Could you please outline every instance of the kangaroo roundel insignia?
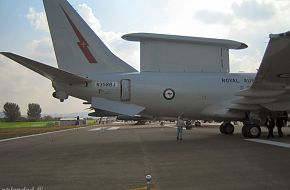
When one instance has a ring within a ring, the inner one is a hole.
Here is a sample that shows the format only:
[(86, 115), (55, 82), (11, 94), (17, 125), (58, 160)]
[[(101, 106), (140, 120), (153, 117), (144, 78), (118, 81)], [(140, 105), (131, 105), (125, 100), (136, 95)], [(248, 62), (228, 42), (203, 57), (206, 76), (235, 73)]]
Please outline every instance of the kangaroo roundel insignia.
[(171, 100), (175, 97), (175, 93), (173, 89), (169, 88), (165, 89), (163, 93), (163, 97), (167, 100)]

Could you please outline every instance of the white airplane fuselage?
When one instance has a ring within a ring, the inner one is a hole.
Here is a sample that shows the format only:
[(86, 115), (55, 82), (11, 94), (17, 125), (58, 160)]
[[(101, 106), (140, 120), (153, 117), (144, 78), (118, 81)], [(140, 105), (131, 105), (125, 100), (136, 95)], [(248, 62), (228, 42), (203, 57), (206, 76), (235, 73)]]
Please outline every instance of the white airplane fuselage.
[(134, 104), (142, 106), (147, 108), (139, 115), (155, 118), (173, 118), (182, 113), (188, 118), (195, 119), (214, 119), (221, 120), (225, 118), (234, 120), (243, 119), (244, 114), (234, 115), (227, 115), (227, 107), (232, 100), (240, 98), (234, 94), (241, 90), (249, 88), (252, 84), (256, 74), (240, 73), (174, 73), (138, 72), (136, 73), (104, 74), (102, 75), (98, 74), (94, 77), (90, 75), (90, 78), (94, 78), (93, 82), (86, 85), (78, 86), (72, 86), (59, 84), (55, 84), (56, 89), (65, 91), (69, 94), (73, 96), (90, 102), (92, 97), (99, 97), (114, 101), (120, 101), (129, 104)]

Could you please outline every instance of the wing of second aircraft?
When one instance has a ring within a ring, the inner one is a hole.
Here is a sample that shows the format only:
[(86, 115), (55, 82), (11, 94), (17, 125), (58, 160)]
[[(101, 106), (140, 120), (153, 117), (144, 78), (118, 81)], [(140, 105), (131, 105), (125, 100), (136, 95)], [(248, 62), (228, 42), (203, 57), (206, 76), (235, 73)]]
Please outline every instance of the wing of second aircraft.
[(243, 97), (240, 99), (235, 101), (233, 105), (231, 105), (231, 109), (255, 110), (263, 108), (273, 111), (279, 111), (290, 110), (290, 99), (289, 101), (290, 93), (290, 30), (289, 32), (278, 34), (271, 34), (270, 39), (259, 69), (253, 84), (250, 89), (238, 92), (237, 95)]

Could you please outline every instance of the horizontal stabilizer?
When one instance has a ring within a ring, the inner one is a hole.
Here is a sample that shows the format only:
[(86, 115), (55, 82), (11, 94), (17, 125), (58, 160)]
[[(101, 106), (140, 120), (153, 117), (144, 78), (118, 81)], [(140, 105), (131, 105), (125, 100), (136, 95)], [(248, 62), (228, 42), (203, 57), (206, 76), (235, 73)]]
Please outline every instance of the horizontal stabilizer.
[(121, 102), (108, 100), (103, 98), (101, 98), (93, 97), (91, 103), (92, 101), (92, 107), (98, 109), (104, 110), (124, 115), (133, 116), (137, 115), (138, 114), (146, 108), (137, 105), (131, 104), (126, 104)]
[(85, 82), (89, 82), (90, 80), (78, 76), (62, 70), (47, 65), (30, 59), (11, 53), (7, 52), (1, 52), (0, 54), (1, 54), (30, 69), (51, 80), (51, 81), (67, 83), (68, 82), (72, 84), (84, 84)]

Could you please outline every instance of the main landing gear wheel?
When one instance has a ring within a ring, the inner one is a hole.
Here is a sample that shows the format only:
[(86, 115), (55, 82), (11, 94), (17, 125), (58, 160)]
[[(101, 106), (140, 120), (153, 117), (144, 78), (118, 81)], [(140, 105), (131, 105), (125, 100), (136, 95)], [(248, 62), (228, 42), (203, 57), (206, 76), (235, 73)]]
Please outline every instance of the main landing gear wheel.
[(186, 121), (185, 124), (185, 126), (187, 130), (191, 130), (192, 129), (192, 125), (191, 121)]
[(255, 124), (245, 124), (242, 128), (242, 135), (247, 138), (259, 138), (261, 134), (261, 129), (259, 125)]
[(231, 123), (227, 122), (226, 123), (222, 123), (220, 126), (220, 132), (223, 134), (233, 134), (234, 130), (234, 127)]
[(195, 127), (200, 127), (201, 126), (201, 122), (199, 121), (195, 121), (195, 125), (194, 123)]

